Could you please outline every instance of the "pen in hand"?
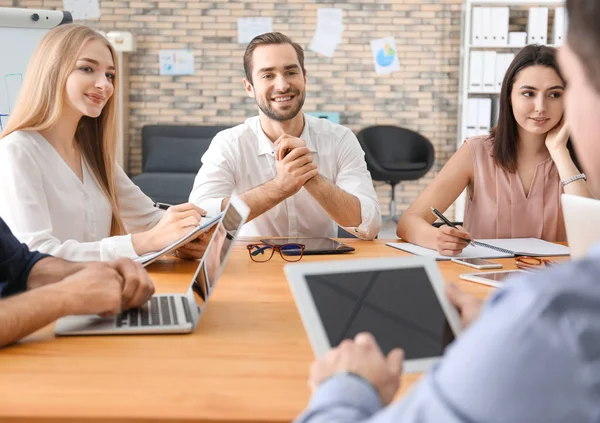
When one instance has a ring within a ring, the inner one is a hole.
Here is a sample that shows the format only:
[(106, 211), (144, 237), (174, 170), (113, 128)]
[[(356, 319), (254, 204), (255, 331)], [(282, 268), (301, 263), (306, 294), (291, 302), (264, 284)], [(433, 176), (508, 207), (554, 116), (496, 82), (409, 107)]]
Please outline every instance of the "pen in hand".
[[(461, 230), (455, 225), (446, 218), (443, 214), (433, 207), (431, 207), (431, 210), (434, 215), (440, 219), (447, 225), (455, 229)], [(469, 243), (469, 245), (475, 246), (475, 245), (473, 241), (474, 240), (461, 238)]]
[[(157, 202), (152, 205), (155, 207), (162, 210), (167, 210), (171, 207), (173, 207), (173, 205), (165, 203)], [(214, 218), (212, 216), (204, 215), (201, 217), (204, 219), (210, 219)]]
[(155, 204), (154, 202), (154, 207), (158, 208), (162, 210), (166, 210), (170, 208), (172, 205), (166, 203), (156, 202)]

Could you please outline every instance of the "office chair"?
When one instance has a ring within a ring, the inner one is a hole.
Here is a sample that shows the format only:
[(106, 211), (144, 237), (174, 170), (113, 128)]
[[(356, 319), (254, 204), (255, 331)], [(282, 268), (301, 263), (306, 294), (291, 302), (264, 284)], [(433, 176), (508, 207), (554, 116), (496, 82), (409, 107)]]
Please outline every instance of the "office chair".
[(373, 180), (384, 181), (391, 185), (390, 219), (397, 222), (395, 192), (395, 186), (402, 181), (419, 179), (429, 171), (434, 162), (434, 149), (432, 143), (419, 133), (400, 127), (385, 125), (366, 127), (358, 133), (357, 137), (365, 153), (365, 159)]

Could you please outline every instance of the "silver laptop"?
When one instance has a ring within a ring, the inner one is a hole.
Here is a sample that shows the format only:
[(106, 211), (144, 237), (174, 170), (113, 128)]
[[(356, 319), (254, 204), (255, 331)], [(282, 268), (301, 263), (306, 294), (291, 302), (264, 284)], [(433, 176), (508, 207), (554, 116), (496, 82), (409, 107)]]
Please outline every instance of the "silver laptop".
[(589, 251), (592, 246), (600, 241), (600, 226), (596, 223), (600, 214), (600, 200), (566, 194), (562, 194), (561, 199), (567, 236), (568, 243), (572, 259), (581, 259), (588, 255)]
[(232, 196), (221, 220), (214, 231), (212, 237), (195, 273), (189, 288), (186, 293), (154, 295), (147, 304), (140, 308), (125, 311), (113, 318), (103, 318), (97, 315), (69, 316), (57, 320), (54, 332), (58, 335), (144, 334), (189, 333), (193, 332), (222, 271), (232, 248), (234, 239), (248, 217), (249, 210), (246, 204), (237, 197)]

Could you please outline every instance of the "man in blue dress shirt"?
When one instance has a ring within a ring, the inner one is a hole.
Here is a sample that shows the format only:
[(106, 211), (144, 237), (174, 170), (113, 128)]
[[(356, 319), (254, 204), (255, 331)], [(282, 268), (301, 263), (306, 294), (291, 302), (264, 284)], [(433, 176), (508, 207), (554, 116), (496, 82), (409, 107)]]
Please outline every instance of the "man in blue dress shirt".
[(146, 302), (154, 292), (154, 287), (145, 270), (139, 265), (128, 259), (122, 259), (108, 263), (74, 263), (35, 252), (30, 252), (26, 245), (20, 243), (14, 236), (4, 221), (0, 217), (0, 298), (0, 347), (12, 343), (59, 318), (66, 315), (85, 314), (113, 315), (124, 309), (140, 306)]
[[(502, 422), (511, 423), (559, 423), (600, 422), (600, 242), (592, 250), (587, 259), (563, 265), (545, 272), (534, 273), (515, 280), (493, 295), (482, 310), (480, 315), (447, 351), (442, 361), (402, 400), (389, 406), (399, 386), (403, 355), (399, 349), (384, 357), (370, 334), (358, 334), (354, 340), (345, 341), (313, 364), (309, 381), (314, 393), (307, 410), (297, 420), (302, 423), (339, 422), (403, 423), (407, 422), (440, 423)], [(559, 62), (568, 83), (565, 96), (567, 118), (576, 150), (593, 189), (598, 188), (600, 179), (600, 21), (600, 0), (566, 0), (570, 20), (567, 44), (559, 51)], [(478, 314), (477, 300), (451, 287), (448, 295), (462, 312), (464, 324)]]

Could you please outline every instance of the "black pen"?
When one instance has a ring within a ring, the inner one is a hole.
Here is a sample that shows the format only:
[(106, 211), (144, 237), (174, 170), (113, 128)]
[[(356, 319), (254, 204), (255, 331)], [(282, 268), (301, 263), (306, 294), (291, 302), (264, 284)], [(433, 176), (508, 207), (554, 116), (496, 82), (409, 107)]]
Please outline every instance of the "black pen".
[[(167, 210), (171, 207), (174, 206), (170, 204), (157, 202), (158, 203), (154, 203), (153, 206), (162, 210)], [(211, 219), (213, 217), (206, 215), (202, 216), (202, 217), (207, 219)]]
[[(456, 229), (460, 230), (452, 223), (441, 213), (435, 208), (434, 207), (430, 207), (433, 214), (440, 219), (447, 225), (455, 229)], [(469, 244), (475, 246), (473, 242), (473, 240), (461, 238), (465, 241), (469, 242)]]
[(172, 206), (172, 205), (166, 203), (156, 202), (158, 203), (154, 203), (154, 207), (158, 208), (162, 210), (166, 210)]

